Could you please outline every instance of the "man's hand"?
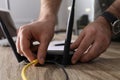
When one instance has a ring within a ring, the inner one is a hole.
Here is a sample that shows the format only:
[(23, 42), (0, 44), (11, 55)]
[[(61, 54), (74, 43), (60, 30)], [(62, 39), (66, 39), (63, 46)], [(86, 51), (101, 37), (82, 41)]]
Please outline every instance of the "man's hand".
[(46, 55), (46, 53), (49, 43), (53, 37), (54, 33), (54, 30), (55, 22), (52, 22), (52, 20), (47, 19), (45, 20), (41, 20), (25, 25), (20, 27), (20, 29), (18, 31), (17, 39), (16, 43), (17, 49), (18, 52), (23, 55), (30, 61), (34, 60), (35, 58), (36, 60), (36, 57), (32, 51), (31, 49), (36, 47), (35, 46), (31, 44), (34, 42), (32, 41), (38, 41), (40, 43), (38, 47), (37, 56), (38, 59), (40, 64), (44, 64), (44, 60)]
[(76, 51), (73, 56), (72, 59), (72, 63), (74, 64), (79, 60), (81, 62), (87, 62), (96, 58), (97, 57), (108, 48), (109, 45), (111, 40), (111, 30), (109, 26), (110, 26), (107, 22), (103, 17), (99, 17), (95, 22), (93, 22), (86, 26), (80, 34), (77, 40), (71, 45), (71, 49), (76, 49)]

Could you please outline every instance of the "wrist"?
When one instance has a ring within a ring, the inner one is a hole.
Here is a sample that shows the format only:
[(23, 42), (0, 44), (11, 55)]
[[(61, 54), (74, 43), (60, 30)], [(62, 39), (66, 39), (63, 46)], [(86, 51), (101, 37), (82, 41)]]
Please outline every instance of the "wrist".
[(105, 20), (106, 18), (106, 20), (110, 25), (110, 26), (112, 33), (113, 36), (116, 36), (120, 34), (120, 19), (113, 14), (107, 11), (105, 12), (100, 16), (104, 17)]
[(100, 16), (94, 21), (103, 25), (103, 27), (105, 27), (111, 31), (112, 32), (110, 23), (102, 16)]
[(119, 4), (120, 6), (120, 0), (116, 0), (106, 11), (110, 12), (111, 13), (115, 16), (119, 18), (120, 18), (120, 9)]
[(42, 13), (38, 19), (38, 21), (46, 22), (51, 24), (55, 26), (57, 19), (57, 17), (55, 15), (51, 14), (46, 14), (42, 15)]

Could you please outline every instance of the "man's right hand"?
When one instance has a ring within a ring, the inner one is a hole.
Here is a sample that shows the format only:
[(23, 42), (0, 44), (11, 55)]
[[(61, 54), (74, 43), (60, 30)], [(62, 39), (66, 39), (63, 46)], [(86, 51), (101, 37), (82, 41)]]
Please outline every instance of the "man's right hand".
[[(38, 59), (40, 64), (44, 64), (44, 60), (46, 56), (46, 53), (49, 43), (52, 39), (54, 34), (54, 30), (55, 22), (51, 20), (47, 19), (42, 20), (44, 19), (37, 21), (34, 22), (20, 27), (18, 31), (17, 39), (16, 44), (18, 53), (20, 53), (20, 54), (25, 56), (30, 62), (37, 58)], [(40, 43), (37, 50), (37, 57), (35, 56), (31, 49), (32, 47), (35, 48), (35, 46), (31, 44), (35, 41), (38, 41)]]

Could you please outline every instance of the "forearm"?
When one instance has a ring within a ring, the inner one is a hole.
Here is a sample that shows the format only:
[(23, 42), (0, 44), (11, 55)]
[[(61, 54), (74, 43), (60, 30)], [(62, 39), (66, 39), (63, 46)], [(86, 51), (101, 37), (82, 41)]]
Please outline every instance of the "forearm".
[(120, 0), (115, 0), (114, 3), (106, 10), (110, 12), (117, 17), (119, 17), (120, 19)]
[(39, 19), (46, 19), (44, 18), (50, 19), (48, 18), (52, 19), (56, 19), (57, 14), (60, 6), (61, 0), (41, 0), (41, 6)]
[[(120, 18), (120, 0), (115, 0), (111, 6), (105, 11), (107, 11), (111, 13), (115, 16)], [(100, 16), (94, 21), (101, 22), (99, 23), (103, 24), (110, 29), (111, 24), (102, 16)]]

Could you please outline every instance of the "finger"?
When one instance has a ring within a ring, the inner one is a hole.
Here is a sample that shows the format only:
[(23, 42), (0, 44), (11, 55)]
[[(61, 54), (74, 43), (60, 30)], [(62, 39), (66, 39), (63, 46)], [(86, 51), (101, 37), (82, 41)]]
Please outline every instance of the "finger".
[(18, 54), (21, 54), (19, 55), (23, 56), (23, 54), (21, 50), (20, 49), (20, 42), (19, 31), (21, 30), (17, 29), (17, 36), (16, 43), (16, 47)]
[(89, 36), (91, 35), (86, 35), (83, 39), (79, 45), (79, 46), (74, 54), (72, 58), (72, 63), (74, 64), (79, 60), (81, 56), (89, 47), (92, 43), (93, 41), (93, 37)]
[(16, 42), (17, 53), (18, 52), (21, 56), (23, 54), (21, 50), (20, 49), (20, 39), (18, 35)]
[(35, 58), (34, 54), (31, 52), (30, 47), (30, 43), (29, 39), (26, 38), (28, 37), (22, 36), (20, 38), (20, 48), (24, 55), (30, 62), (34, 60)]
[(17, 29), (17, 35), (18, 35), (21, 27)]
[(71, 44), (70, 49), (73, 50), (77, 48), (78, 48), (78, 47), (85, 35), (84, 32), (81, 32), (79, 36), (75, 42)]
[(82, 55), (81, 59), (79, 60), (82, 62), (87, 62), (94, 59), (100, 55), (100, 53), (104, 52), (102, 51), (106, 49), (102, 48), (102, 44), (101, 43), (96, 41), (88, 51), (86, 54)]
[(40, 42), (40, 44), (38, 48), (37, 58), (38, 58), (40, 64), (44, 64), (46, 55), (47, 50), (48, 46), (49, 45), (45, 42)]

